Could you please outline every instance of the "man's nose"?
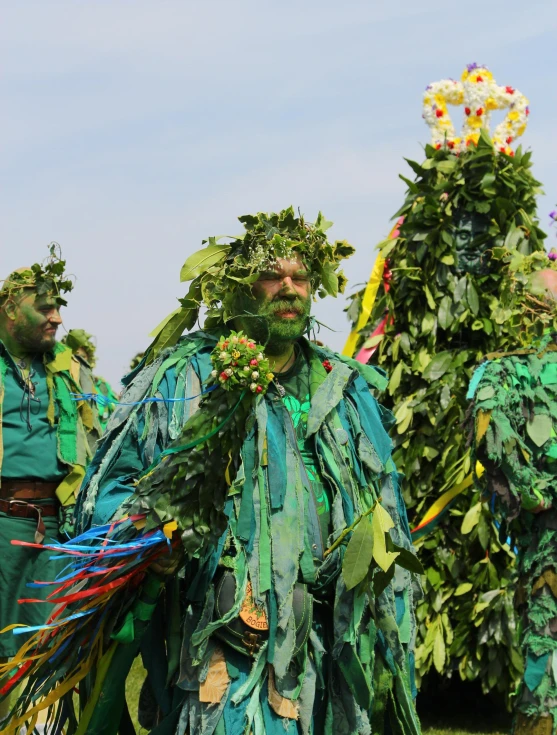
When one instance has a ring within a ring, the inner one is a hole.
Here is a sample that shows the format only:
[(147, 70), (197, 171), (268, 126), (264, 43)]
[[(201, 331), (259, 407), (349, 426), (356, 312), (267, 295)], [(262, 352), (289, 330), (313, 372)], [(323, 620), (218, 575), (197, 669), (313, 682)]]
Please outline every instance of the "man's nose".
[(287, 276), (282, 280), (281, 289), (281, 296), (288, 298), (295, 298), (297, 295), (291, 276)]
[(59, 325), (62, 323), (62, 319), (59, 311), (57, 310), (53, 310), (49, 315), (49, 322)]

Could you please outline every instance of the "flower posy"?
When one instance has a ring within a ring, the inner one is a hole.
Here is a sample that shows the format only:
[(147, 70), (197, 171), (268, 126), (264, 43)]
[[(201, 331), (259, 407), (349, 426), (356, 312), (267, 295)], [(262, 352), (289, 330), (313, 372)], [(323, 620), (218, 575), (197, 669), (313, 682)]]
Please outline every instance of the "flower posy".
[[(492, 74), (486, 66), (473, 63), (466, 66), (460, 81), (447, 79), (429, 84), (423, 98), (423, 116), (432, 131), (432, 145), (438, 149), (445, 145), (456, 152), (464, 150), (471, 144), (478, 144), (481, 129), (488, 130), (492, 111), (505, 109), (509, 110), (504, 120), (496, 127), (492, 139), (497, 150), (508, 155), (515, 155), (510, 144), (525, 131), (529, 112), (528, 101), (525, 96), (511, 86), (500, 86), (496, 84)], [(465, 117), (462, 133), (457, 135), (446, 105), (463, 105)]]
[[(214, 368), (211, 374), (210, 383), (219, 385), (226, 390), (240, 390), (249, 388), (252, 393), (259, 394), (265, 393), (274, 376), (269, 369), (269, 362), (263, 355), (261, 346), (248, 339), (242, 332), (233, 332), (227, 337), (221, 337), (211, 356), (211, 360)], [(233, 350), (229, 351), (231, 345), (235, 346)]]

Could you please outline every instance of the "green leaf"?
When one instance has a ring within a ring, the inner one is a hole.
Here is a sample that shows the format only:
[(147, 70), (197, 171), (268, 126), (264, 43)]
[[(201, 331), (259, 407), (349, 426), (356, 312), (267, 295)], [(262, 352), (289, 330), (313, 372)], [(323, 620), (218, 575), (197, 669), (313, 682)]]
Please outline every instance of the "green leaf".
[(322, 284), (325, 289), (329, 295), (334, 296), (338, 295), (338, 275), (335, 273), (334, 268), (331, 264), (327, 264), (321, 271), (321, 278)]
[(449, 296), (444, 296), (440, 303), (438, 315), (438, 320), (439, 324), (443, 329), (447, 329), (452, 323), (454, 319), (451, 309), (452, 305), (452, 301)]
[(423, 377), (430, 382), (433, 382), (439, 379), (448, 369), (452, 360), (452, 353), (448, 351), (444, 351), (437, 354), (427, 366), (423, 373)]
[(481, 501), (470, 508), (464, 517), (461, 527), (461, 533), (465, 535), (471, 532), (474, 527), (478, 524), (480, 518), (481, 512)]
[(385, 534), (395, 526), (388, 512), (378, 503), (373, 514), (372, 522), (373, 532), (373, 558), (381, 569), (386, 573), (399, 555), (399, 552), (389, 552), (386, 545)]
[(402, 361), (399, 361), (395, 367), (391, 376), (388, 386), (388, 391), (390, 395), (393, 395), (399, 387), (402, 375), (403, 365)]
[(455, 596), (459, 596), (465, 594), (470, 591), (473, 587), (473, 584), (468, 582), (464, 582), (466, 583), (461, 583), (457, 588), (455, 592)]
[(189, 257), (184, 264), (181, 270), (180, 277), (181, 282), (192, 280), (204, 272), (210, 267), (222, 261), (226, 256), (230, 250), (230, 245), (224, 245), (212, 244), (196, 252)]
[(424, 574), (424, 569), (421, 563), (415, 554), (408, 550), (395, 544), (392, 544), (393, 550), (400, 554), (396, 560), (396, 564), (406, 569), (411, 572), (418, 574)]
[(545, 414), (536, 414), (531, 421), (527, 422), (526, 426), (526, 430), (529, 436), (536, 446), (541, 447), (545, 444), (550, 437), (553, 426), (551, 417)]
[(477, 291), (472, 280), (469, 280), (467, 284), (466, 293), (468, 304), (472, 313), (475, 315), (477, 315), (479, 311), (479, 299)]
[(345, 552), (342, 569), (343, 577), (348, 590), (352, 589), (364, 579), (368, 572), (373, 557), (374, 543), (374, 531), (372, 525), (367, 517), (362, 517), (355, 529), (349, 542)]
[(434, 665), (438, 673), (442, 674), (445, 664), (446, 654), (446, 650), (442, 627), (441, 625), (438, 625), (433, 648), (433, 657)]
[(436, 310), (436, 304), (428, 287), (427, 284), (424, 287), (424, 291), (426, 296), (427, 302), (430, 308), (434, 311)]

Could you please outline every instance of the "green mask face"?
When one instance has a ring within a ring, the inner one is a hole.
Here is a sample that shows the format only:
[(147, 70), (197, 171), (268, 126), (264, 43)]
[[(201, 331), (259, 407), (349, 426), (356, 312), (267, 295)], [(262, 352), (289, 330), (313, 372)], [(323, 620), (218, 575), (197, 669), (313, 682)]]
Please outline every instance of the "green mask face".
[(61, 321), (58, 304), (54, 298), (49, 296), (43, 297), (37, 296), (34, 292), (23, 296), (16, 306), (14, 324), (13, 337), (20, 346), (30, 353), (43, 353), (53, 348), (56, 341), (56, 333)]
[(489, 271), (489, 255), (488, 251), (494, 244), (489, 236), (489, 219), (481, 214), (468, 212), (463, 210), (457, 210), (454, 215), (454, 220), (457, 264), (457, 270), (458, 274), (468, 273), (475, 275), (486, 275)]

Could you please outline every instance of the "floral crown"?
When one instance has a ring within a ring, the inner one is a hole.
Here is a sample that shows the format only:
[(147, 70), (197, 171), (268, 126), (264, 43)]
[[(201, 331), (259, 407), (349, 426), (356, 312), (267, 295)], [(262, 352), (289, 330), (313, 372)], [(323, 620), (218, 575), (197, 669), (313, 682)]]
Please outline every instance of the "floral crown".
[(74, 284), (72, 279), (65, 274), (66, 261), (62, 259), (61, 247), (58, 243), (53, 242), (48, 245), (50, 255), (41, 263), (35, 263), (29, 268), (23, 268), (13, 272), (3, 281), (0, 291), (0, 302), (4, 303), (9, 300), (17, 293), (25, 289), (33, 289), (39, 296), (54, 295), (58, 305), (64, 306), (68, 304), (61, 294), (72, 291)]
[[(489, 130), (491, 111), (509, 109), (506, 117), (495, 129), (492, 140), (497, 151), (512, 156), (514, 152), (510, 146), (513, 141), (525, 132), (529, 113), (528, 100), (522, 93), (510, 86), (499, 86), (486, 66), (473, 63), (467, 66), (463, 73), (460, 81), (445, 79), (428, 85), (423, 98), (423, 116), (432, 132), (432, 145), (438, 149), (445, 145), (456, 152), (464, 150), (471, 144), (477, 144), (482, 130)], [(457, 135), (446, 105), (464, 106), (465, 120), (461, 134)]]
[(333, 225), (320, 212), (314, 223), (307, 222), (300, 213), (297, 217), (294, 208), (290, 207), (277, 213), (260, 213), (238, 217), (246, 232), (236, 237), (211, 237), (202, 242), (206, 246), (189, 257), (181, 270), (181, 282), (191, 281), (187, 296), (179, 300), (182, 305), (151, 334), (156, 337), (149, 354), (149, 362), (164, 348), (175, 344), (185, 329), (193, 328), (202, 306), (207, 309), (204, 328), (220, 328), (236, 315), (237, 297), (240, 293), (249, 294), (253, 283), (258, 280), (260, 273), (282, 259), (301, 259), (310, 274), (314, 291), (321, 297), (344, 292), (347, 279), (339, 267), (340, 261), (352, 255), (356, 249), (345, 241), (328, 241), (326, 232)]

